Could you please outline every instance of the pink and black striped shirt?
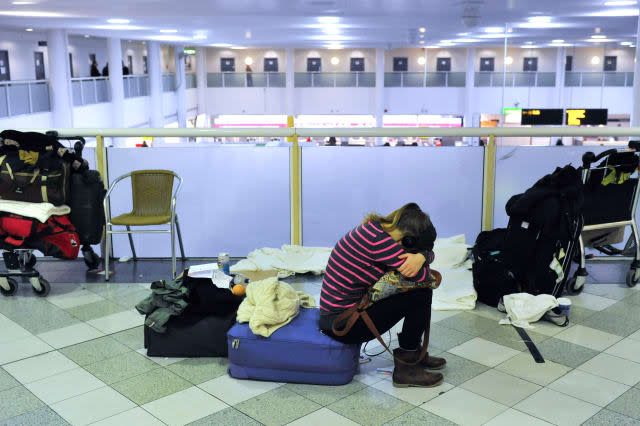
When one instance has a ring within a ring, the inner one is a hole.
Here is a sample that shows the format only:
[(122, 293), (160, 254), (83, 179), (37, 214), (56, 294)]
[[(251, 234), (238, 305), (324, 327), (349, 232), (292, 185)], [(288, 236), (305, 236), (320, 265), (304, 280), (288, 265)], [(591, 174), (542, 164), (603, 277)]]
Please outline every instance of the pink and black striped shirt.
[[(323, 282), (320, 298), (320, 304), (321, 314), (326, 315), (339, 314), (345, 309), (357, 304), (369, 289), (373, 285), (387, 272), (398, 268), (406, 261), (398, 256), (407, 253), (377, 222), (368, 222), (352, 230), (337, 243), (330, 256)], [(428, 278), (430, 273), (428, 265), (434, 260), (434, 252), (427, 252), (427, 261), (415, 277), (406, 279), (416, 282), (424, 281)]]

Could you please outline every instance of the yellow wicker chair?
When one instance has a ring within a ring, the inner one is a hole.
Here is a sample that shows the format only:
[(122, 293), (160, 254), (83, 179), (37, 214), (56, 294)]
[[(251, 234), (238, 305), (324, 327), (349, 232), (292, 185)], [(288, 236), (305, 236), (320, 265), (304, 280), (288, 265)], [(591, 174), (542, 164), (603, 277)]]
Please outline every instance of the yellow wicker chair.
[[(110, 186), (104, 200), (104, 204), (106, 223), (106, 249), (104, 254), (105, 280), (109, 281), (109, 255), (111, 251), (111, 234), (127, 234), (131, 248), (134, 262), (137, 260), (135, 249), (131, 233), (171, 233), (172, 274), (175, 279), (176, 272), (175, 234), (177, 232), (182, 259), (184, 262), (185, 258), (178, 217), (176, 211), (176, 200), (183, 182), (182, 178), (174, 172), (167, 170), (138, 170), (118, 177)], [(111, 192), (118, 183), (129, 177), (131, 178), (133, 208), (131, 212), (120, 215), (112, 219), (109, 207)], [(170, 230), (131, 230), (131, 226), (152, 226), (170, 224)], [(115, 231), (111, 229), (113, 225), (126, 227), (126, 231)], [(178, 180), (177, 187), (173, 193), (174, 179)]]

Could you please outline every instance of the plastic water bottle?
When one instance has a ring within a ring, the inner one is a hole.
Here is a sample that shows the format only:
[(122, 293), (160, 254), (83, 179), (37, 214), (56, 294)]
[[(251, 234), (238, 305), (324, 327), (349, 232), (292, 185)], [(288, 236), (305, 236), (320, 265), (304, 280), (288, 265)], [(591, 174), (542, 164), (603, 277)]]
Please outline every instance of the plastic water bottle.
[(230, 261), (229, 254), (227, 253), (220, 253), (218, 257), (218, 266), (226, 275), (230, 275)]

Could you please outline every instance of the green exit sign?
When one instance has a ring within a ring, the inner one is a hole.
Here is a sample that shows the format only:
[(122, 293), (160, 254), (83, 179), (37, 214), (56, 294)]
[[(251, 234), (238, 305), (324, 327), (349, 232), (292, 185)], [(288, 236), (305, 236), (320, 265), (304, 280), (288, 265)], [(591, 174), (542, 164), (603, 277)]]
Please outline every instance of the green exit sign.
[(195, 55), (196, 53), (195, 49), (189, 49), (185, 48), (184, 50), (184, 54), (189, 55)]
[(512, 107), (514, 108), (503, 108), (502, 113), (503, 114), (505, 115), (511, 113), (518, 112), (522, 112), (522, 108), (518, 108)]

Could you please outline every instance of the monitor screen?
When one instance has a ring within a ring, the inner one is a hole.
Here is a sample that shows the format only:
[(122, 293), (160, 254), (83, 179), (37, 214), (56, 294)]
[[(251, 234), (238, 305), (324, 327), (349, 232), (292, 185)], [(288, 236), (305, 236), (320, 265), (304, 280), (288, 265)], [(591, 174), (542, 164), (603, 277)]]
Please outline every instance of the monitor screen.
[(566, 124), (570, 126), (593, 125), (606, 125), (608, 118), (608, 109), (566, 109)]
[(522, 109), (521, 120), (521, 125), (563, 125), (563, 109)]

